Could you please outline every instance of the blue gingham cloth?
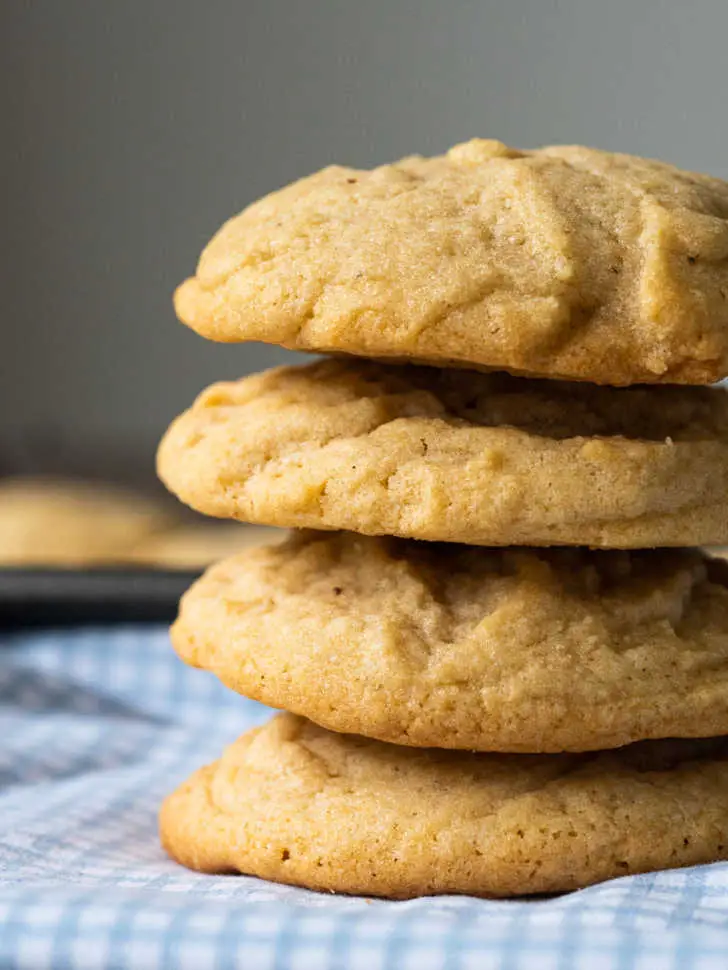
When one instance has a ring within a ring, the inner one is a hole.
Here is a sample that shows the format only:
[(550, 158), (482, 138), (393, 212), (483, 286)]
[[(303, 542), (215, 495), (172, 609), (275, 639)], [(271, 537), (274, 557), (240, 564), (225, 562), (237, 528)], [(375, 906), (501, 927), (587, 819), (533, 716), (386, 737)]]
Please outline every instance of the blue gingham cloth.
[(211, 675), (186, 668), (173, 655), (165, 630), (144, 628), (5, 635), (0, 654), (0, 969), (147, 970), (234, 970), (530, 970), (664, 968), (691, 970), (728, 967), (728, 864), (623, 879), (559, 898), (534, 901), (488, 901), (454, 896), (394, 902), (313, 893), (245, 877), (211, 877), (188, 872), (167, 859), (157, 843), (156, 812), (162, 797), (202, 763), (214, 759), (241, 731), (269, 716), (267, 709), (227, 692)]

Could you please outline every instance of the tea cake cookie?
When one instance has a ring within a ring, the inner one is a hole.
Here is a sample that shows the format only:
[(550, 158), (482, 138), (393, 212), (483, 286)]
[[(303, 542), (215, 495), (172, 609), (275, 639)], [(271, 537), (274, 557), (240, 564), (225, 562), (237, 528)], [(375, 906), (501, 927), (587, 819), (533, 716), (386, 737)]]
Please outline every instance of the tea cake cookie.
[(576, 379), (616, 385), (658, 382), (708, 384), (728, 374), (728, 183), (655, 161), (571, 145), (521, 152), (496, 141), (476, 139), (435, 158), (412, 157), (368, 171), (332, 166), (267, 196), (224, 224), (203, 252), (195, 275), (178, 289), (175, 304), (180, 319), (207, 338), (223, 341), (259, 340), (295, 349), (502, 369), (518, 374)]
[(517, 752), (578, 751), (620, 746), (640, 739), (728, 734), (728, 565), (688, 550), (623, 552), (574, 549), (490, 549), (338, 534), (307, 533), (276, 547), (252, 549), (214, 566), (184, 594), (171, 640), (184, 661), (212, 671), (231, 689), (269, 705), (298, 713), (332, 730), (355, 733), (405, 745)]
[(0, 480), (0, 566), (78, 566), (126, 562), (136, 545), (169, 526), (175, 520), (162, 505), (137, 494), (109, 484), (63, 479), (14, 477)]
[(313, 889), (402, 898), (439, 893), (506, 896), (574, 890), (615, 876), (716, 861), (728, 857), (728, 747), (726, 740), (649, 742), (608, 753), (539, 756), (478, 754), (406, 749), (349, 735), (334, 734), (287, 713), (244, 735), (215, 763), (198, 771), (164, 802), (161, 814), (161, 837), (170, 856), (190, 868), (209, 873), (240, 872)]
[(687, 546), (728, 543), (728, 396), (723, 389), (663, 387), (615, 389), (575, 382), (541, 381), (471, 371), (386, 365), (361, 360), (327, 360), (301, 367), (284, 367), (209, 388), (169, 429), (159, 450), (158, 469), (163, 481), (183, 501), (205, 514), (285, 527), (332, 529), (486, 545), (584, 545), (607, 547)]

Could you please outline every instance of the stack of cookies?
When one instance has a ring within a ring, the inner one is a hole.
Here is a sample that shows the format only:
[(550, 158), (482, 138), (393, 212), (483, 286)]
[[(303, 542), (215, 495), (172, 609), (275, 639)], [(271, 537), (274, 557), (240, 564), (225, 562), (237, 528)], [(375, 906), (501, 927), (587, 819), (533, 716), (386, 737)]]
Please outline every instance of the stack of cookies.
[(185, 595), (171, 637), (188, 663), (214, 671), (231, 689), (286, 711), (244, 736), (167, 799), (160, 818), (164, 845), (183, 864), (207, 872), (237, 871), (313, 888), (400, 897), (445, 891), (499, 896), (567, 890), (623, 874), (728, 859), (728, 568), (696, 547), (728, 542), (728, 395), (708, 385), (728, 374), (728, 184), (655, 162), (571, 146), (523, 152), (478, 139), (433, 159), (411, 158), (367, 172), (333, 166), (267, 197), (227, 223), (204, 251), (197, 274), (177, 292), (177, 314), (202, 335), (221, 341), (259, 340), (336, 355), (305, 366), (283, 368), (210, 388), (171, 426), (159, 450), (160, 476), (184, 502), (209, 515), (306, 530), (281, 544), (246, 551), (212, 567)]

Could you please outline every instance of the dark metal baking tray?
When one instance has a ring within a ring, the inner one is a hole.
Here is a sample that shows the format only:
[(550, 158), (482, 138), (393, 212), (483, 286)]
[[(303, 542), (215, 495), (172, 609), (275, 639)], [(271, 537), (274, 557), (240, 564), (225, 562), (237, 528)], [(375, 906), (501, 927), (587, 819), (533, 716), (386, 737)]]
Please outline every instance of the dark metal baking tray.
[(6, 628), (145, 622), (170, 623), (175, 617), (180, 596), (199, 575), (199, 571), (183, 571), (121, 567), (82, 569), (26, 568), (0, 568), (0, 627)]

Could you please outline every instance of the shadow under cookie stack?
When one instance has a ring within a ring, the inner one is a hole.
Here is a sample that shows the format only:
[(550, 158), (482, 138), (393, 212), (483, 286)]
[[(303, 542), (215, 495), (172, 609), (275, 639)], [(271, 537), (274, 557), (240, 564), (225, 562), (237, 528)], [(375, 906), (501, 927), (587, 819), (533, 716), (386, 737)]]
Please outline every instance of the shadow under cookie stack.
[(257, 340), (338, 356), (212, 386), (172, 425), (159, 448), (159, 474), (178, 498), (204, 514), (303, 530), (280, 545), (249, 550), (213, 566), (184, 596), (171, 639), (185, 661), (212, 671), (231, 689), (285, 711), (244, 736), (168, 798), (160, 816), (163, 843), (180, 863), (207, 872), (235, 871), (318, 889), (398, 897), (441, 892), (501, 896), (570, 890), (612, 877), (728, 857), (728, 570), (696, 547), (728, 543), (728, 396), (710, 384), (728, 375), (728, 184), (660, 163), (573, 146), (520, 152), (493, 141), (475, 140), (434, 159), (411, 158), (367, 172), (334, 166), (268, 196), (223, 226), (175, 297), (179, 317), (205, 337), (228, 342)]

